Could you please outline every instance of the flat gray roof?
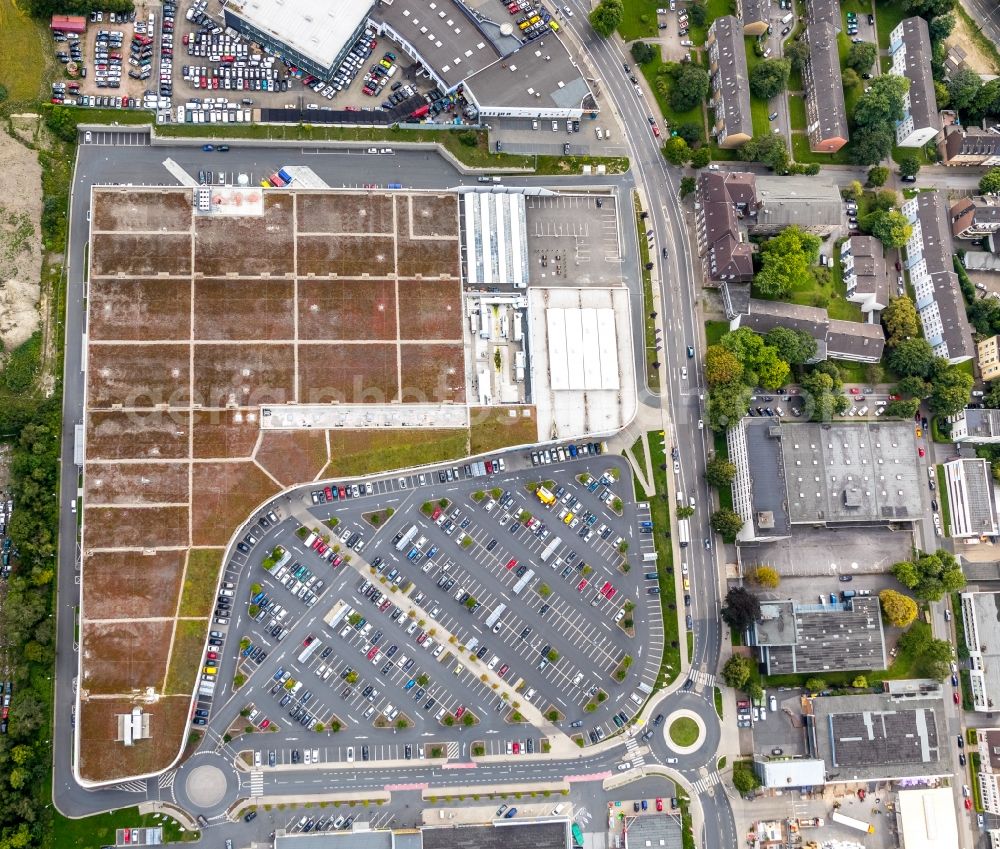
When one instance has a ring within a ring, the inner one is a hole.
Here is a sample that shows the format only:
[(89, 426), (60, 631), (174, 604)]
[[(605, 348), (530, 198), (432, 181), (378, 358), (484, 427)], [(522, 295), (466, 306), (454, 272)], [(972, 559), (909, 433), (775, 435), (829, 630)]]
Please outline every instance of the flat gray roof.
[(941, 696), (899, 703), (889, 696), (878, 694), (820, 697), (813, 700), (811, 721), (816, 754), (827, 763), (827, 783), (912, 777), (934, 777), (952, 774)]
[(370, 0), (229, 0), (226, 10), (320, 65), (327, 66), (331, 65), (356, 29), (368, 16), (373, 4)]
[(662, 813), (651, 813), (641, 816), (636, 816), (630, 820), (626, 833), (625, 845), (627, 849), (682, 849), (683, 841), (680, 823), (678, 819), (668, 814)]
[[(778, 437), (780, 426), (776, 419), (746, 417), (741, 423), (746, 429), (747, 454), (750, 459), (750, 471), (754, 517), (753, 521), (758, 527), (758, 533), (764, 531), (766, 535), (783, 536), (789, 532), (791, 523), (787, 508), (784, 475), (781, 459), (781, 441)], [(760, 528), (759, 516), (768, 515), (770, 528)]]
[(968, 435), (983, 438), (992, 438), (1000, 435), (1000, 410), (985, 408), (975, 408), (967, 407), (963, 412)]
[(770, 227), (796, 225), (805, 228), (818, 226), (833, 227), (843, 224), (843, 203), (838, 186), (831, 178), (824, 176), (796, 176), (780, 177), (764, 175), (756, 178), (757, 196), (760, 206), (755, 219), (757, 224)]
[(393, 833), (388, 830), (363, 830), (361, 831), (340, 831), (329, 833), (298, 833), (275, 836), (274, 845), (275, 849), (393, 849)]
[(424, 849), (568, 849), (570, 841), (570, 824), (566, 819), (541, 822), (521, 822), (501, 820), (492, 825), (461, 825), (450, 827), (430, 827), (422, 830)]
[(556, 35), (552, 33), (528, 43), (515, 53), (507, 56), (505, 60), (495, 62), (465, 79), (465, 89), (481, 108), (506, 106), (535, 108), (584, 109), (588, 98), (593, 99), (589, 85), (567, 49)]

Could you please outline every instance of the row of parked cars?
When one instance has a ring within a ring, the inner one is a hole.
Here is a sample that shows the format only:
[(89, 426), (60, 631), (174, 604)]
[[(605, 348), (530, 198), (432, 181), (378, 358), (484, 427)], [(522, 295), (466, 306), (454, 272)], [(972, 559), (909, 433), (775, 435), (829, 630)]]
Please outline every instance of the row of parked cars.
[[(171, 98), (173, 89), (172, 78), (173, 34), (176, 11), (174, 0), (164, 0), (162, 8), (163, 14), (161, 42), (160, 77), (159, 93), (161, 97)], [(149, 18), (151, 29), (156, 19), (151, 12)]]
[(604, 450), (604, 443), (591, 442), (578, 445), (573, 444), (535, 451), (531, 452), (531, 459), (534, 466), (556, 462), (562, 462), (566, 460), (586, 456), (596, 456), (602, 454)]
[(331, 99), (339, 92), (350, 86), (353, 81), (377, 44), (374, 30), (368, 28), (358, 39), (335, 71), (333, 77), (328, 81), (324, 81), (311, 75), (305, 75), (303, 83), (325, 98)]

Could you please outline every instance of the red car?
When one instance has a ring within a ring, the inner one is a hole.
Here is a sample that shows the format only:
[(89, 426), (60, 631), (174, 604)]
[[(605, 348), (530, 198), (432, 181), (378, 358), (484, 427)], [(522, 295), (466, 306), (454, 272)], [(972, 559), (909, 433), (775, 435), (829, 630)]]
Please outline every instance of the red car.
[(340, 488), (339, 486), (339, 498), (341, 499), (345, 499), (346, 497), (346, 491), (345, 487), (341, 486)]
[(577, 591), (581, 592), (587, 587), (588, 583), (587, 579), (582, 579), (577, 586)]
[(304, 647), (308, 647), (312, 643), (314, 639), (314, 635), (309, 635), (304, 639), (303, 644)]
[(491, 461), (487, 460), (485, 463), (485, 467), (487, 474), (492, 474), (494, 469), (493, 470), (493, 465)]
[(366, 656), (368, 660), (372, 660), (376, 654), (378, 650), (377, 646), (372, 646), (368, 651)]
[(506, 569), (509, 570), (517, 566), (517, 560), (513, 558), (508, 561), (506, 565)]
[(499, 677), (504, 677), (509, 669), (509, 665), (503, 664), (499, 669), (497, 673)]
[(660, 132), (659, 127), (655, 124), (653, 125), (652, 126), (652, 130), (655, 137), (660, 137)]
[(516, 741), (513, 744), (512, 748), (513, 754), (520, 754), (520, 743)]
[(969, 797), (964, 800), (964, 804), (967, 811), (972, 809), (972, 801)]
[(131, 829), (125, 829), (124, 832), (124, 840), (125, 844), (129, 844), (130, 843), (130, 839)]
[(891, 401), (897, 401), (901, 400), (901, 396), (897, 394), (890, 394), (887, 398)]
[(924, 448), (920, 447), (918, 449), (918, 453), (921, 458), (925, 457), (925, 452)]
[(856, 387), (854, 387), (849, 390), (851, 395), (857, 395), (861, 394), (860, 389)]
[(206, 658), (212, 660), (216, 660), (218, 659), (218, 655), (215, 651), (210, 651), (206, 653)]
[(269, 727), (270, 725), (270, 720), (268, 719), (264, 719), (260, 725), (260, 729), (263, 730)]
[(456, 719), (460, 719), (464, 715), (465, 711), (465, 706), (459, 706), (455, 714)]
[(441, 515), (442, 511), (440, 507), (435, 507), (435, 508), (432, 514), (432, 521), (436, 521)]
[(656, 798), (655, 803), (656, 801), (656, 808), (657, 812), (663, 812), (663, 802), (662, 798)]
[(960, 697), (958, 692), (953, 692), (953, 701), (957, 706), (960, 702)]
[(328, 501), (333, 501), (333, 495), (331, 487), (327, 486), (324, 491)]

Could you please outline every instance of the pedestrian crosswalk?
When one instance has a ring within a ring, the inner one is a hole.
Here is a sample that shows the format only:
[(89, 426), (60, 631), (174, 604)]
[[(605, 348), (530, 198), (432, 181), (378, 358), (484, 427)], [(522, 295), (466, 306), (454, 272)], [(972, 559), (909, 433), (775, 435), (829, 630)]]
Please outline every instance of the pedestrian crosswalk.
[(712, 673), (708, 673), (700, 669), (693, 669), (690, 674), (690, 676), (696, 683), (701, 684), (707, 687), (715, 687), (716, 676)]
[(256, 797), (262, 796), (264, 791), (264, 778), (262, 770), (252, 770), (250, 778), (251, 796)]
[(640, 745), (634, 738), (630, 737), (626, 740), (627, 757), (632, 763), (634, 767), (641, 767), (645, 764), (644, 756), (639, 753)]
[(450, 759), (459, 757), (460, 753), (460, 746), (458, 742), (447, 742), (447, 757)]
[(125, 782), (115, 785), (116, 789), (126, 792), (145, 793), (147, 790), (146, 782), (137, 780), (133, 781)]
[(176, 774), (176, 770), (171, 770), (158, 776), (158, 787), (162, 789), (172, 788)]
[(704, 793), (717, 784), (721, 783), (721, 778), (718, 772), (713, 772), (694, 782), (692, 786), (693, 790), (696, 794)]

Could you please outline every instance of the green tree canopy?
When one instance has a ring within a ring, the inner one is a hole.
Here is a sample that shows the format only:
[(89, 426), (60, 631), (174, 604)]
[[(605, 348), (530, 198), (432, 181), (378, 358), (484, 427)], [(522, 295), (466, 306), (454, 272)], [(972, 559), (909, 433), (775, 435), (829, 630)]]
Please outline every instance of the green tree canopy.
[(721, 508), (712, 514), (710, 522), (711, 526), (716, 532), (725, 537), (733, 537), (737, 534), (744, 524), (743, 519), (734, 511), (728, 508)]
[(919, 173), (921, 166), (919, 158), (915, 155), (910, 155), (903, 158), (899, 164), (899, 172), (902, 177), (914, 177)]
[(722, 679), (726, 685), (734, 689), (743, 689), (748, 682), (753, 670), (753, 662), (748, 658), (741, 655), (733, 655), (724, 665), (721, 674)]
[(953, 415), (963, 408), (968, 404), (974, 383), (974, 376), (952, 365), (942, 376), (932, 382), (932, 390), (927, 402), (929, 409), (936, 414), (947, 416)]
[(962, 111), (973, 105), (981, 91), (983, 84), (979, 74), (969, 68), (962, 68), (951, 75), (946, 84), (948, 89), (950, 107), (956, 110)]
[(922, 677), (944, 680), (950, 672), (950, 665), (955, 656), (952, 645), (946, 640), (934, 639), (928, 623), (918, 621), (913, 624), (908, 631), (899, 638), (897, 645), (900, 651), (913, 659), (916, 674)]
[(909, 81), (906, 77), (888, 74), (882, 74), (871, 80), (867, 90), (858, 98), (853, 115), (857, 127), (887, 126), (891, 129), (897, 121), (902, 120), (904, 113), (904, 99), (909, 89)]
[(867, 231), (881, 242), (886, 248), (899, 248), (906, 244), (912, 233), (912, 227), (904, 215), (895, 209), (887, 211), (877, 211), (865, 217), (864, 226)]
[(686, 141), (679, 137), (670, 137), (664, 142), (662, 150), (663, 154), (667, 161), (676, 166), (680, 166), (686, 163), (690, 159), (691, 153), (690, 149)]
[(1000, 167), (993, 167), (983, 175), (979, 182), (979, 189), (982, 194), (1000, 194)]
[(993, 79), (983, 85), (976, 96), (975, 100), (969, 111), (979, 119), (989, 116), (1000, 115), (1000, 79)]
[(634, 60), (639, 64), (646, 64), (658, 58), (659, 54), (656, 48), (642, 41), (635, 41), (630, 48), (630, 52)]
[(913, 337), (908, 339), (904, 339), (895, 344), (888, 357), (888, 363), (893, 370), (902, 376), (915, 375), (924, 377), (928, 375), (933, 367), (935, 358), (933, 350), (928, 342), (921, 337)]
[(802, 70), (808, 60), (809, 54), (809, 49), (804, 39), (795, 39), (788, 42), (784, 47), (784, 55), (789, 61), (793, 69)]
[(868, 184), (875, 187), (879, 187), (885, 184), (889, 176), (889, 168), (880, 165), (869, 168), (867, 179)]
[(748, 328), (740, 328), (722, 337), (720, 343), (723, 347), (732, 352), (743, 365), (743, 382), (751, 386), (759, 386), (769, 389), (775, 389), (787, 382), (790, 371), (788, 364), (780, 358), (776, 349), (766, 344), (761, 337)]
[(910, 398), (921, 399), (925, 398), (930, 394), (931, 388), (929, 384), (920, 377), (915, 375), (902, 378), (898, 383), (896, 389), (897, 393), (904, 395)]
[(597, 34), (605, 38), (609, 38), (621, 22), (624, 13), (624, 9), (621, 0), (603, 0), (591, 11), (589, 18), (590, 24)]
[(706, 167), (711, 161), (711, 149), (707, 146), (702, 146), (692, 151), (690, 161), (691, 167), (698, 169)]
[(745, 631), (755, 622), (759, 621), (761, 616), (760, 603), (757, 596), (744, 587), (740, 586), (733, 586), (728, 590), (721, 613), (723, 620), (732, 628), (738, 631)]
[(738, 153), (741, 160), (746, 161), (758, 161), (772, 169), (779, 172), (786, 169), (789, 159), (787, 146), (784, 137), (779, 134), (767, 133), (754, 136), (741, 147)]
[(910, 597), (893, 589), (886, 588), (879, 593), (879, 597), (883, 616), (890, 625), (901, 628), (908, 627), (916, 618), (918, 611), (917, 603)]
[(766, 297), (779, 298), (786, 297), (796, 282), (811, 273), (810, 267), (817, 262), (820, 240), (817, 236), (805, 232), (793, 225), (788, 227), (772, 238), (766, 241), (761, 249), (761, 268), (754, 280), (754, 285), (760, 294)]
[(791, 62), (786, 59), (766, 59), (757, 63), (749, 73), (749, 85), (752, 94), (760, 99), (768, 100), (786, 89), (791, 69)]
[(874, 43), (866, 41), (862, 41), (851, 45), (846, 61), (846, 65), (859, 73), (869, 72), (876, 61), (878, 54), (878, 48)]
[(713, 430), (722, 431), (733, 425), (746, 415), (749, 408), (750, 398), (752, 393), (749, 387), (741, 382), (736, 382), (715, 386), (710, 389), (708, 400), (708, 419), (709, 425)]
[(943, 549), (939, 549), (934, 553), (915, 551), (913, 560), (896, 563), (892, 568), (892, 572), (899, 582), (912, 591), (916, 598), (925, 601), (937, 601), (946, 593), (956, 592), (965, 586), (965, 578), (959, 563), (951, 553)]
[(882, 313), (882, 320), (888, 336), (888, 345), (893, 346), (905, 339), (919, 336), (919, 318), (914, 303), (909, 297), (904, 295), (890, 300), (889, 304)]
[(945, 14), (935, 17), (930, 20), (928, 25), (930, 38), (933, 44), (944, 41), (951, 33), (955, 25), (955, 18), (953, 14)]
[(740, 763), (734, 765), (732, 777), (733, 787), (742, 794), (747, 794), (760, 787), (761, 783), (758, 777), (751, 766)]
[(679, 189), (680, 198), (684, 198), (696, 190), (696, 178), (689, 176), (685, 176), (681, 178)]
[(669, 88), (669, 101), (671, 108), (678, 112), (686, 112), (701, 104), (705, 99), (710, 89), (710, 83), (707, 71), (699, 65), (692, 63), (679, 63), (677, 67), (671, 74), (672, 82)]
[(818, 344), (812, 335), (804, 331), (783, 327), (775, 327), (764, 336), (765, 343), (775, 348), (781, 358), (791, 365), (799, 365), (807, 362), (817, 354)]
[(730, 485), (735, 477), (736, 473), (736, 467), (734, 463), (728, 459), (714, 453), (707, 463), (705, 475), (706, 479), (710, 485), (716, 488), (721, 488)]
[[(859, 165), (875, 165), (888, 157), (895, 143), (895, 134), (891, 124), (886, 123), (870, 126), (860, 126), (852, 132), (850, 153), (849, 157), (852, 163)], [(878, 78), (883, 79), (886, 75)]]
[(710, 346), (706, 351), (704, 368), (706, 381), (709, 386), (714, 386), (741, 381), (744, 373), (743, 365), (737, 355), (722, 345), (718, 344)]

